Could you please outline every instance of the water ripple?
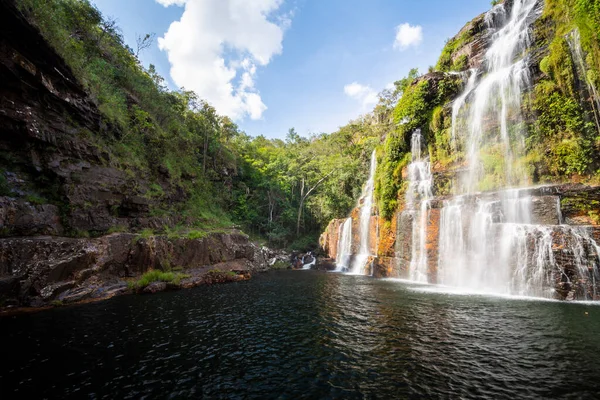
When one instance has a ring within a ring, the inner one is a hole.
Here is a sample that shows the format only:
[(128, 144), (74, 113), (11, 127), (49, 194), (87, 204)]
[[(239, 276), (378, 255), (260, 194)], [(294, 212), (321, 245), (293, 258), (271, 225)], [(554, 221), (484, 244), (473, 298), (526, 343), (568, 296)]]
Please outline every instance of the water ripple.
[(600, 390), (600, 338), (600, 311), (595, 304), (573, 304), (486, 296), (475, 294), (457, 296), (439, 288), (403, 282), (309, 271), (305, 273), (285, 272), (262, 275), (250, 281), (157, 295), (120, 297), (105, 302), (1, 319), (0, 339), (5, 346), (0, 371), (0, 398), (187, 398), (403, 398), (596, 398)]

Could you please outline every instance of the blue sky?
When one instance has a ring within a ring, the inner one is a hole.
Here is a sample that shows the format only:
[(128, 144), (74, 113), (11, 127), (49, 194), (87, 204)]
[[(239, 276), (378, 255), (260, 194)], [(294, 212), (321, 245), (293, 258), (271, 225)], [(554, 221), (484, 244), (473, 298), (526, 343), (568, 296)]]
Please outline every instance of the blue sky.
[[(453, 36), (471, 19), (490, 8), (490, 0), (426, 0), (92, 0), (105, 15), (117, 19), (127, 43), (134, 48), (136, 35), (152, 32), (160, 39), (140, 56), (144, 65), (154, 64), (172, 88), (184, 86), (197, 92), (215, 106), (220, 113), (230, 115), (247, 134), (283, 138), (292, 126), (302, 135), (323, 132), (332, 132), (352, 119), (372, 109), (374, 94), (392, 82), (405, 76), (411, 68), (418, 67), (422, 73), (435, 64), (446, 39)], [(396, 42), (398, 27), (402, 25), (400, 41)]]

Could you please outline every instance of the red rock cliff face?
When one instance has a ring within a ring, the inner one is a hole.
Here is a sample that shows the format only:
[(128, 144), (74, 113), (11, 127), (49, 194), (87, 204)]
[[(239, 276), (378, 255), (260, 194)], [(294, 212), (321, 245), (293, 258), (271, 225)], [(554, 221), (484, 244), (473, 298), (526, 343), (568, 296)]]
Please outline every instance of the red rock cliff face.
[[(342, 224), (347, 220), (343, 219), (335, 219), (330, 222), (325, 230), (321, 235), (319, 241), (321, 249), (329, 258), (337, 259), (337, 249)], [(380, 239), (380, 227), (382, 220), (374, 214), (371, 218), (369, 228), (369, 250), (371, 254), (377, 254), (378, 250), (378, 246)], [(357, 255), (360, 250), (360, 210), (357, 208), (351, 212), (352, 224), (352, 253)]]
[(337, 246), (339, 238), (340, 231), (340, 227), (345, 220), (339, 219), (333, 219), (329, 224), (326, 229), (321, 235), (319, 241), (320, 246), (322, 250), (327, 256), (328, 258), (335, 259), (337, 258)]

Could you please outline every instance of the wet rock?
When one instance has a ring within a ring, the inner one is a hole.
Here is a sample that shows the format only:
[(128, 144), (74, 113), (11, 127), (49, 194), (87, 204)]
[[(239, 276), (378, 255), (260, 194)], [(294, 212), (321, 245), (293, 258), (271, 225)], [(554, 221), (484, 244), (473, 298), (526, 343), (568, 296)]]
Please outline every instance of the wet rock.
[(125, 282), (121, 282), (116, 284), (98, 288), (93, 291), (91, 295), (92, 298), (108, 298), (129, 292), (129, 288)]
[(143, 293), (148, 293), (153, 294), (159, 292), (161, 292), (167, 290), (167, 283), (163, 282), (152, 282), (147, 286), (143, 289)]
[(316, 269), (326, 271), (332, 271), (336, 269), (336, 266), (335, 259), (329, 258), (318, 258), (317, 260)]
[(182, 280), (180, 284), (181, 288), (189, 289), (200, 285), (203, 283), (203, 278), (199, 276), (196, 276), (188, 278)]
[(59, 296), (57, 299), (65, 303), (73, 303), (81, 301), (91, 297), (92, 293), (94, 292), (95, 288), (91, 287), (83, 287), (76, 289), (67, 291)]
[(142, 291), (144, 293), (154, 293), (163, 292), (167, 290), (167, 286), (166, 282), (152, 282), (152, 283), (145, 287)]
[(61, 293), (67, 290), (72, 288), (76, 285), (76, 281), (68, 281), (64, 282), (59, 282), (49, 285), (45, 287), (40, 291), (41, 297), (45, 300), (53, 299), (54, 298)]
[(210, 270), (203, 278), (201, 283), (208, 284), (216, 284), (241, 281), (251, 279), (251, 274), (246, 271), (244, 271), (238, 274), (231, 271)]

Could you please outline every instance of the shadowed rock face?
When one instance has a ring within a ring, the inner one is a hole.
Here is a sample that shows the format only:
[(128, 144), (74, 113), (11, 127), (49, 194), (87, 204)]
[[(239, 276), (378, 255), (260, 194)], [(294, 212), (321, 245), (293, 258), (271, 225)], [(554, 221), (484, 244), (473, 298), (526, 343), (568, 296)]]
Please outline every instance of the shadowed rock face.
[(138, 235), (125, 233), (114, 234), (95, 239), (85, 239), (42, 237), (0, 239), (0, 297), (6, 305), (39, 306), (56, 299), (71, 299), (82, 300), (86, 298), (103, 297), (110, 287), (127, 288), (124, 278), (139, 276), (150, 269), (167, 270), (175, 267), (188, 268), (216, 268), (222, 271), (251, 272), (268, 270), (269, 251), (252, 244), (245, 235), (236, 232), (214, 234), (202, 239), (172, 239), (162, 236), (142, 238)]
[[(15, 198), (0, 198), (0, 228), (4, 235), (36, 235), (41, 234), (60, 235), (66, 232), (86, 231), (104, 233), (114, 226), (120, 226), (126, 229), (161, 227), (179, 222), (172, 219), (151, 217), (149, 212), (152, 205), (160, 205), (157, 200), (148, 199), (143, 195), (149, 188), (148, 178), (138, 171), (128, 173), (120, 168), (118, 162), (104, 149), (91, 141), (89, 137), (120, 137), (119, 129), (106, 122), (65, 63), (47, 43), (37, 30), (27, 22), (11, 1), (1, 1), (0, 6), (0, 152), (11, 156), (0, 158), (0, 165)], [(167, 170), (158, 178), (166, 193), (174, 193), (168, 200), (171, 204), (186, 200), (184, 193), (171, 186)], [(38, 197), (34, 205), (27, 199), (31, 195)]]

